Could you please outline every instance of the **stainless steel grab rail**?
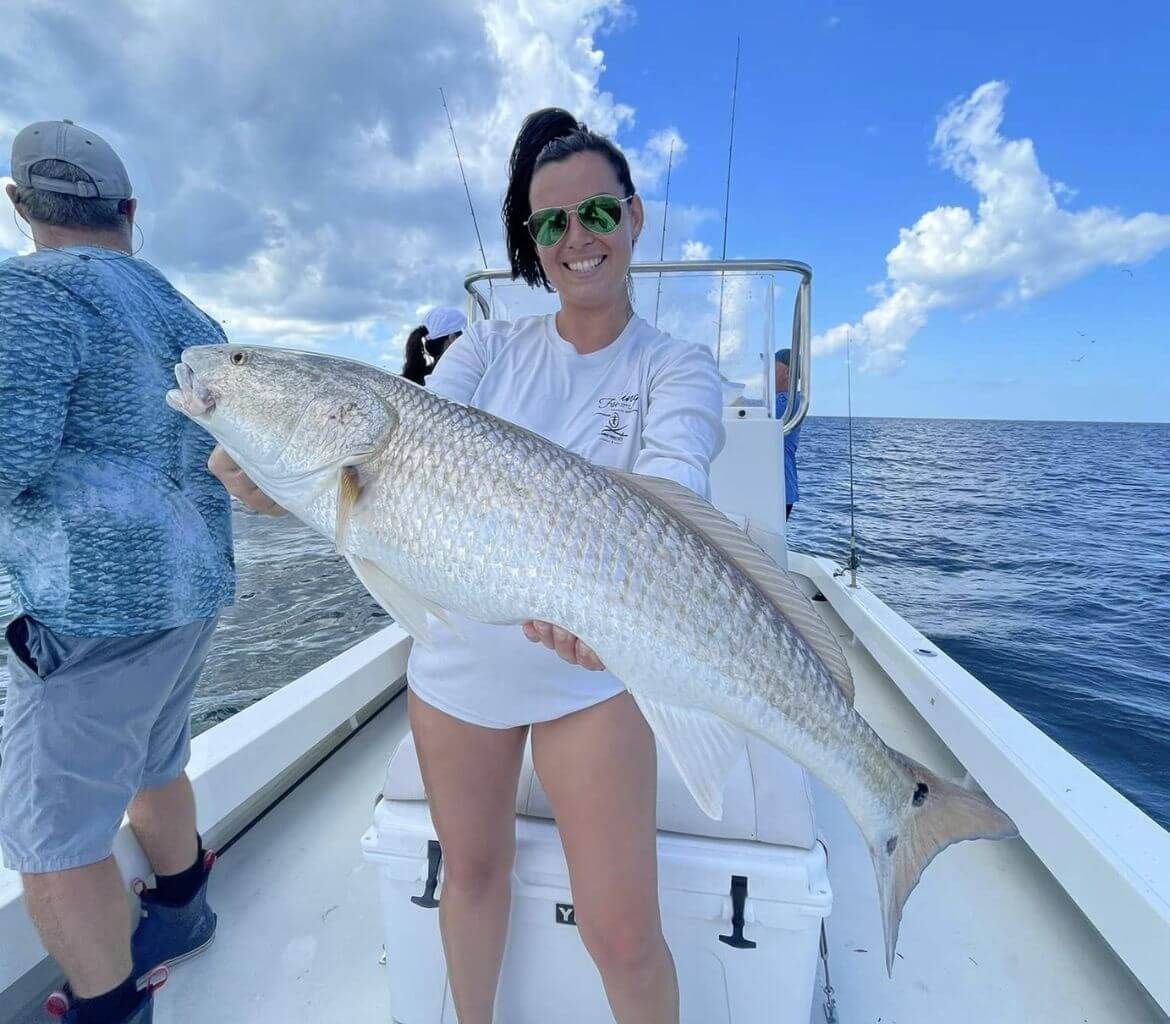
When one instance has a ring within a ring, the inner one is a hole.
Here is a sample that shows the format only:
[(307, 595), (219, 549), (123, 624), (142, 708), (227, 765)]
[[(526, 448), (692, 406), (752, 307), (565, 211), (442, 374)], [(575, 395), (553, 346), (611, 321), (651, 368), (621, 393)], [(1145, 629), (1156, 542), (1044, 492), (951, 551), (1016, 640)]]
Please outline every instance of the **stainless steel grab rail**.
[[(631, 264), (631, 274), (687, 274), (719, 272), (760, 273), (779, 272), (796, 273), (800, 278), (793, 313), (788, 401), (781, 423), (785, 435), (799, 427), (807, 414), (811, 398), (811, 267), (799, 261), (779, 259), (741, 260), (724, 260), (673, 261)], [(512, 279), (510, 269), (478, 270), (465, 278), (464, 286), (473, 305), (469, 312), (473, 315), (477, 307), (482, 316), (490, 315), (490, 304), (487, 297), (476, 288), (477, 283)], [(769, 373), (765, 368), (765, 401), (770, 415), (775, 406), (774, 373)]]

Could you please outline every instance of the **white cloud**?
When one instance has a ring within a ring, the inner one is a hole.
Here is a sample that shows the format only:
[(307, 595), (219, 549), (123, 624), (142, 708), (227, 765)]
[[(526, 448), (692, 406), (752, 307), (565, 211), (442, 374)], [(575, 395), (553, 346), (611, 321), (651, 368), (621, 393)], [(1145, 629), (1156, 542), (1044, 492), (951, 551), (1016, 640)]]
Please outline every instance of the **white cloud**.
[(887, 278), (873, 290), (879, 301), (855, 323), (841, 324), (814, 338), (814, 351), (827, 352), (843, 346), (849, 336), (866, 351), (867, 368), (896, 366), (912, 336), (926, 324), (932, 310), (947, 308), (961, 310), (1027, 301), (1069, 283), (1102, 266), (1137, 263), (1170, 246), (1170, 215), (1143, 213), (1130, 217), (1100, 206), (1074, 212), (1059, 205), (1076, 193), (1042, 173), (1030, 138), (1009, 139), (1001, 133), (1007, 86), (992, 80), (954, 104), (939, 118), (933, 148), (941, 163), (973, 187), (980, 197), (976, 212), (960, 206), (941, 206), (922, 215), (912, 227), (900, 229), (898, 244), (886, 255)]
[[(0, 225), (0, 255), (32, 252), (33, 244), (21, 232), (14, 218), (14, 209), (3, 194), (7, 185), (13, 183), (12, 177), (2, 176), (0, 180)], [(27, 225), (23, 230), (28, 231)]]
[[(605, 60), (596, 37), (631, 21), (623, 0), (432, 0), (424, 5), (374, 0), (334, 7), (261, 0), (239, 5), (222, 0), (97, 0), (85, 6), (27, 4), (6, 12), (0, 119), (0, 154), (6, 153), (16, 128), (35, 119), (68, 116), (101, 132), (123, 153), (139, 194), (147, 257), (226, 325), (233, 338), (326, 347), (373, 360), (397, 350), (423, 304), (463, 302), (462, 278), (481, 263), (438, 90), (445, 88), (490, 264), (505, 263), (499, 212), (510, 148), (525, 114), (543, 105), (559, 104), (624, 146), (643, 194), (661, 187), (672, 142), (676, 167), (687, 147), (674, 127), (635, 126), (635, 111), (599, 86)], [(671, 207), (671, 231), (693, 231), (702, 214)], [(22, 239), (0, 225), (0, 255), (21, 250)]]
[[(644, 200), (645, 218), (641, 239), (635, 252), (635, 262), (656, 262), (661, 251), (664, 259), (669, 260), (681, 254), (684, 248), (704, 224), (718, 222), (719, 214), (714, 208), (680, 204), (672, 200), (668, 212), (662, 200)], [(664, 213), (667, 217), (667, 229), (664, 241), (662, 235)]]
[(691, 240), (684, 241), (681, 253), (681, 259), (685, 261), (692, 261), (707, 260), (711, 258), (712, 250), (709, 244), (697, 240)]
[(672, 168), (672, 175), (686, 154), (687, 146), (678, 130), (672, 127), (656, 133), (639, 149), (627, 149), (626, 154), (631, 166), (631, 173), (636, 185), (640, 191), (656, 190), (664, 182), (668, 166)]

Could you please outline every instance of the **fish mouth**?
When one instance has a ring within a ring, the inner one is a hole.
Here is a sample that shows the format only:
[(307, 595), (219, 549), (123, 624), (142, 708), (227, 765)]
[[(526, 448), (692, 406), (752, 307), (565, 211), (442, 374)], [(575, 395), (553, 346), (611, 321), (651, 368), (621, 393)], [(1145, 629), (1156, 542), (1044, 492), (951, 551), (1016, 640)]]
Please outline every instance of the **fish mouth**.
[(193, 419), (209, 417), (215, 410), (218, 397), (212, 389), (200, 382), (187, 362), (181, 362), (175, 365), (174, 371), (179, 387), (167, 392), (166, 401), (171, 407)]

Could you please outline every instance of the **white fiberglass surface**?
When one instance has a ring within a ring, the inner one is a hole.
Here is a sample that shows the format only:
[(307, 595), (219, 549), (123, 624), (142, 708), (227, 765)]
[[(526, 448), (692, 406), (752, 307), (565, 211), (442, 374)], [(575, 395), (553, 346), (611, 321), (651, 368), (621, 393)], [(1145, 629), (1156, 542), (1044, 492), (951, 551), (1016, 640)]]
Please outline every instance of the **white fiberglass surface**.
[[(1143, 1024), (1164, 1019), (1096, 931), (1022, 840), (960, 843), (944, 851), (927, 868), (905, 908), (892, 980), (885, 971), (876, 886), (868, 852), (842, 804), (823, 785), (814, 782), (818, 826), (829, 853), (829, 874), (834, 893), (834, 911), (827, 923), (830, 969), (840, 1019), (922, 1024), (944, 1019), (955, 1024), (983, 1024), (991, 1019), (1006, 1024)], [(850, 643), (848, 630), (825, 604), (817, 604), (842, 638), (857, 687), (857, 708), (889, 744), (945, 775), (961, 780), (965, 771), (862, 646)], [(818, 991), (812, 1021), (823, 1023), (823, 993)]]
[(205, 955), (177, 967), (157, 997), (155, 1024), (189, 1024), (193, 1021), (349, 1023), (357, 1019), (390, 1022), (388, 989), (381, 960), (383, 939), (375, 873), (362, 861), (359, 839), (370, 820), (389, 757), (406, 730), (405, 693), (373, 719), (225, 853), (212, 876), (209, 899), (220, 918), (216, 940)]

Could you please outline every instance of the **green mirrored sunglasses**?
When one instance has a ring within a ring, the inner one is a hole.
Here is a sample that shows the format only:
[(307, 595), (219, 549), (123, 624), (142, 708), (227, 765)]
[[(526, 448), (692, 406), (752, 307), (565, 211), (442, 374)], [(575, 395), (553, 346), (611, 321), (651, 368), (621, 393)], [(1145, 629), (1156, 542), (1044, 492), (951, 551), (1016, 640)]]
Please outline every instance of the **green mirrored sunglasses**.
[(586, 198), (573, 209), (552, 207), (534, 211), (526, 221), (529, 232), (538, 246), (549, 247), (557, 244), (567, 232), (571, 213), (575, 212), (582, 226), (594, 234), (603, 235), (612, 233), (621, 223), (623, 204), (632, 199), (633, 195), (622, 198), (603, 194)]

